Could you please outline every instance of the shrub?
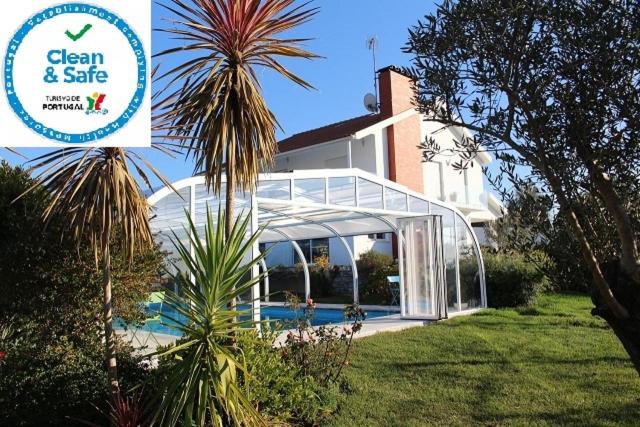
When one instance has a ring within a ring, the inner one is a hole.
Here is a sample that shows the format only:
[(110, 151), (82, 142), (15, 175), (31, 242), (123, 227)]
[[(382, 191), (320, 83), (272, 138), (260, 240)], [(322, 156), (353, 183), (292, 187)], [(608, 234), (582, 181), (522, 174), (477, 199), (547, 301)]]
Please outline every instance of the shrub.
[(336, 410), (337, 401), (334, 387), (322, 387), (313, 377), (303, 375), (298, 367), (283, 358), (280, 350), (273, 345), (279, 331), (265, 331), (261, 337), (255, 330), (247, 330), (238, 335), (238, 346), (244, 355), (249, 377), (241, 376), (242, 385), (246, 388), (250, 400), (260, 412), (272, 421), (297, 425), (316, 425), (320, 421)]
[(534, 303), (539, 293), (547, 288), (548, 282), (545, 276), (535, 264), (529, 261), (521, 254), (515, 252), (507, 253), (501, 253), (485, 250), (483, 254), (485, 271), (488, 307), (505, 307), (528, 306)]
[(371, 249), (369, 251), (362, 253), (357, 261), (357, 266), (360, 273), (361, 269), (364, 275), (369, 272), (382, 267), (388, 266), (392, 266), (394, 263), (394, 259), (389, 255)]
[(392, 298), (387, 279), (387, 276), (391, 276), (398, 275), (398, 267), (391, 256), (372, 249), (360, 255), (357, 264), (359, 278), (359, 289), (361, 301), (366, 303), (387, 305), (391, 303)]
[[(67, 417), (89, 420), (102, 417), (94, 406), (105, 409), (107, 388), (100, 320), (102, 309), (101, 274), (97, 271), (93, 253), (85, 248), (77, 250), (72, 241), (60, 235), (65, 223), (62, 218), (53, 217), (44, 229), (40, 215), (49, 197), (42, 187), (15, 200), (35, 183), (26, 171), (1, 163), (0, 168), (0, 293), (0, 325), (5, 325), (11, 319), (11, 327), (0, 327), (0, 425), (69, 425)], [(141, 320), (144, 315), (141, 303), (145, 299), (163, 264), (163, 257), (156, 249), (141, 255), (130, 265), (125, 259), (117, 234), (114, 238), (112, 265), (114, 284), (114, 312), (127, 321)], [(119, 350), (119, 375), (124, 389), (137, 384), (142, 375), (137, 358), (131, 355), (131, 348), (122, 346)]]
[[(283, 355), (285, 359), (291, 361), (301, 372), (305, 376), (311, 376), (321, 385), (325, 386), (329, 384), (338, 382), (344, 368), (349, 362), (349, 355), (355, 334), (359, 332), (367, 315), (365, 311), (355, 304), (345, 306), (343, 318), (351, 324), (342, 326), (332, 325), (323, 325), (316, 328), (312, 327), (312, 319), (314, 318), (316, 305), (312, 299), (308, 299), (304, 308), (304, 316), (298, 317), (293, 321), (294, 327), (288, 332), (283, 349)], [(288, 303), (291, 308), (297, 311), (299, 304), (296, 299)]]
[[(97, 271), (93, 252), (83, 247), (79, 252), (67, 237), (61, 237), (64, 219), (56, 217), (52, 218), (44, 230), (41, 215), (49, 197), (44, 189), (31, 192), (13, 202), (35, 183), (24, 170), (1, 163), (0, 169), (0, 262), (0, 315), (13, 316), (39, 325), (44, 340), (51, 336), (65, 336), (80, 339), (79, 335), (95, 335), (100, 326), (95, 323), (102, 313), (102, 298), (101, 273)], [(155, 249), (139, 256), (131, 263), (126, 262), (121, 242), (116, 234), (114, 240), (112, 260), (114, 305), (115, 314), (129, 321), (143, 320), (144, 314), (140, 302), (145, 300), (163, 265), (163, 256)]]
[[(45, 344), (39, 341), (40, 332), (22, 328), (16, 332), (7, 349), (0, 377), (0, 418), (2, 425), (21, 426), (57, 426), (70, 424), (69, 418), (101, 423), (104, 416), (99, 412), (106, 410), (106, 400), (108, 396), (108, 384), (104, 362), (104, 348), (99, 340), (85, 342), (78, 346), (67, 337), (51, 338)], [(119, 368), (123, 390), (136, 385), (146, 376), (146, 370), (139, 365), (140, 359), (132, 355), (131, 348), (121, 345), (118, 351)]]
[(313, 264), (309, 266), (311, 288), (318, 297), (327, 297), (335, 295), (333, 284), (340, 270), (338, 266), (331, 265), (327, 255), (322, 255), (315, 258)]

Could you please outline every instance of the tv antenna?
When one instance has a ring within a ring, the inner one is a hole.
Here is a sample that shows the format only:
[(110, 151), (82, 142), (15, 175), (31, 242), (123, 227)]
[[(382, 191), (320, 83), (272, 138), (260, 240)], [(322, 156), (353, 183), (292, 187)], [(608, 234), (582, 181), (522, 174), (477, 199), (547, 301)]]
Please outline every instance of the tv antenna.
[(366, 41), (367, 49), (372, 52), (373, 66), (374, 90), (374, 94), (366, 94), (364, 102), (366, 107), (370, 112), (377, 113), (379, 109), (377, 98), (378, 90), (377, 65), (376, 51), (378, 46), (378, 40), (376, 36), (369, 36)]

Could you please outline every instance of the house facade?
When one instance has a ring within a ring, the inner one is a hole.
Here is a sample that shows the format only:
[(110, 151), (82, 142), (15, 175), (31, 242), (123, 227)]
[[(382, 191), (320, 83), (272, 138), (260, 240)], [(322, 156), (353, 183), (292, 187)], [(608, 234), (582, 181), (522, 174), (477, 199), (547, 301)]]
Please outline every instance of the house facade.
[[(482, 241), (484, 233), (483, 224), (501, 216), (502, 206), (498, 199), (485, 188), (482, 168), (492, 161), (491, 155), (482, 151), (474, 160), (474, 166), (463, 171), (454, 170), (453, 164), (459, 159), (455, 153), (446, 151), (454, 149), (454, 140), (462, 139), (466, 130), (459, 128), (443, 129), (440, 124), (425, 121), (423, 116), (412, 106), (413, 89), (412, 80), (393, 66), (379, 70), (379, 112), (354, 118), (291, 136), (279, 142), (279, 151), (272, 172), (283, 172), (299, 170), (357, 168), (405, 186), (409, 189), (444, 202), (458, 209), (473, 226), (478, 238)], [(308, 261), (313, 262), (319, 255), (327, 255), (333, 265), (347, 265), (350, 260), (344, 247), (336, 238), (297, 241)], [(396, 256), (397, 252), (395, 237), (390, 233), (378, 233), (367, 235), (345, 237), (355, 257), (371, 249)], [(294, 265), (298, 260), (298, 255), (289, 245), (280, 244), (270, 247), (268, 265)], [(434, 138), (444, 152), (429, 162), (423, 162), (422, 153), (418, 146), (429, 136)]]

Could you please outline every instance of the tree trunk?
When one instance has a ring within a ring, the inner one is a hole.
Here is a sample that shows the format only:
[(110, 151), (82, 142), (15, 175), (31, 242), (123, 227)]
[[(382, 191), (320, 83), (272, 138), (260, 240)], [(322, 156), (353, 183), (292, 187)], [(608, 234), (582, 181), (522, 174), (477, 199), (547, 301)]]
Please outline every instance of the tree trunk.
[(558, 198), (562, 213), (568, 221), (581, 247), (583, 257), (591, 273), (595, 289), (592, 295), (592, 300), (595, 306), (591, 314), (602, 317), (609, 325), (620, 341), (631, 360), (638, 374), (640, 375), (640, 322), (635, 316), (639, 303), (640, 296), (637, 291), (637, 287), (632, 284), (632, 279), (621, 270), (618, 262), (606, 263), (599, 263), (594, 253), (575, 212), (571, 207), (563, 192), (555, 176), (549, 175), (548, 178), (553, 191)]
[(553, 174), (543, 165), (542, 170), (548, 180), (552, 190), (556, 196), (561, 209), (561, 214), (564, 215), (573, 231), (580, 246), (583, 258), (592, 276), (593, 282), (600, 294), (603, 300), (611, 311), (614, 316), (620, 319), (624, 319), (629, 318), (628, 310), (621, 304), (613, 293), (610, 286), (605, 278), (595, 254), (588, 240), (577, 216), (570, 204), (557, 177)]
[[(228, 241), (233, 225), (235, 190), (235, 169), (234, 171), (235, 163), (235, 158), (233, 138), (227, 149), (226, 168), (226, 196), (225, 219), (225, 237)], [(236, 303), (235, 299), (230, 302), (229, 307), (232, 311), (236, 309)]]
[(640, 285), (640, 260), (631, 218), (620, 197), (611, 178), (595, 157), (593, 149), (589, 145), (578, 142), (575, 150), (584, 163), (592, 180), (596, 191), (600, 197), (612, 218), (617, 231), (621, 246), (621, 264), (622, 268), (636, 286)]
[(620, 320), (607, 311), (601, 311), (596, 308), (592, 311), (592, 314), (601, 317), (606, 321), (620, 341), (631, 360), (638, 374), (640, 375), (640, 334), (639, 323), (635, 320)]
[(115, 397), (119, 392), (119, 387), (117, 371), (116, 348), (116, 337), (113, 329), (112, 308), (112, 299), (111, 292), (112, 288), (111, 273), (111, 261), (109, 245), (107, 244), (103, 254), (103, 310), (106, 351), (106, 363), (111, 395)]
[[(235, 179), (233, 172), (227, 170), (226, 179), (226, 186), (225, 225), (225, 238), (228, 239), (233, 226), (234, 208), (234, 203), (236, 186), (234, 181)], [(226, 165), (229, 167), (229, 164)]]
[(595, 306), (591, 313), (605, 319), (624, 347), (639, 374), (640, 374), (640, 320), (636, 315), (640, 310), (640, 295), (636, 287), (631, 283), (631, 279), (625, 271), (624, 268), (618, 260), (601, 264), (601, 269), (614, 294), (631, 312), (629, 318), (623, 319), (616, 317), (602, 300), (599, 294), (593, 294), (592, 299)]
[(635, 235), (630, 217), (623, 204), (616, 190), (610, 177), (604, 172), (601, 169), (597, 163), (591, 161), (587, 161), (588, 168), (596, 189), (612, 218), (617, 230), (621, 245), (621, 262), (623, 270), (627, 273), (637, 287), (640, 283), (640, 262), (638, 259), (638, 250), (635, 239)]

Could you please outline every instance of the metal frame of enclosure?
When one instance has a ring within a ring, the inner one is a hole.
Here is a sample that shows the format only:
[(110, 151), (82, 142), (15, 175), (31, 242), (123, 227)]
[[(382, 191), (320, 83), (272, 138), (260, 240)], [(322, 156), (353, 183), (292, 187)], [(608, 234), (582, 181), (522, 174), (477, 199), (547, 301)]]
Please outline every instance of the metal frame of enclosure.
[[(235, 211), (237, 215), (252, 214), (252, 232), (264, 227), (259, 242), (254, 245), (254, 254), (258, 254), (260, 243), (272, 244), (290, 242), (302, 263), (305, 281), (305, 297), (312, 295), (308, 261), (296, 241), (305, 239), (337, 238), (344, 247), (350, 259), (353, 278), (353, 301), (359, 301), (358, 276), (355, 256), (345, 237), (382, 233), (394, 233), (397, 239), (400, 276), (400, 312), (404, 318), (437, 319), (487, 306), (483, 264), (479, 244), (470, 224), (457, 209), (439, 200), (433, 200), (396, 183), (358, 169), (330, 169), (326, 170), (302, 170), (283, 173), (261, 174), (254, 194), (237, 193)], [(160, 190), (148, 198), (152, 209), (151, 226), (164, 250), (171, 249), (172, 232), (186, 241), (186, 211), (196, 226), (204, 228), (207, 207), (214, 211), (224, 204), (225, 194), (216, 196), (206, 190), (204, 177), (198, 176), (182, 180)], [(261, 285), (256, 285), (252, 292), (256, 320), (260, 317)], [(268, 295), (269, 284), (267, 276), (263, 285)]]

